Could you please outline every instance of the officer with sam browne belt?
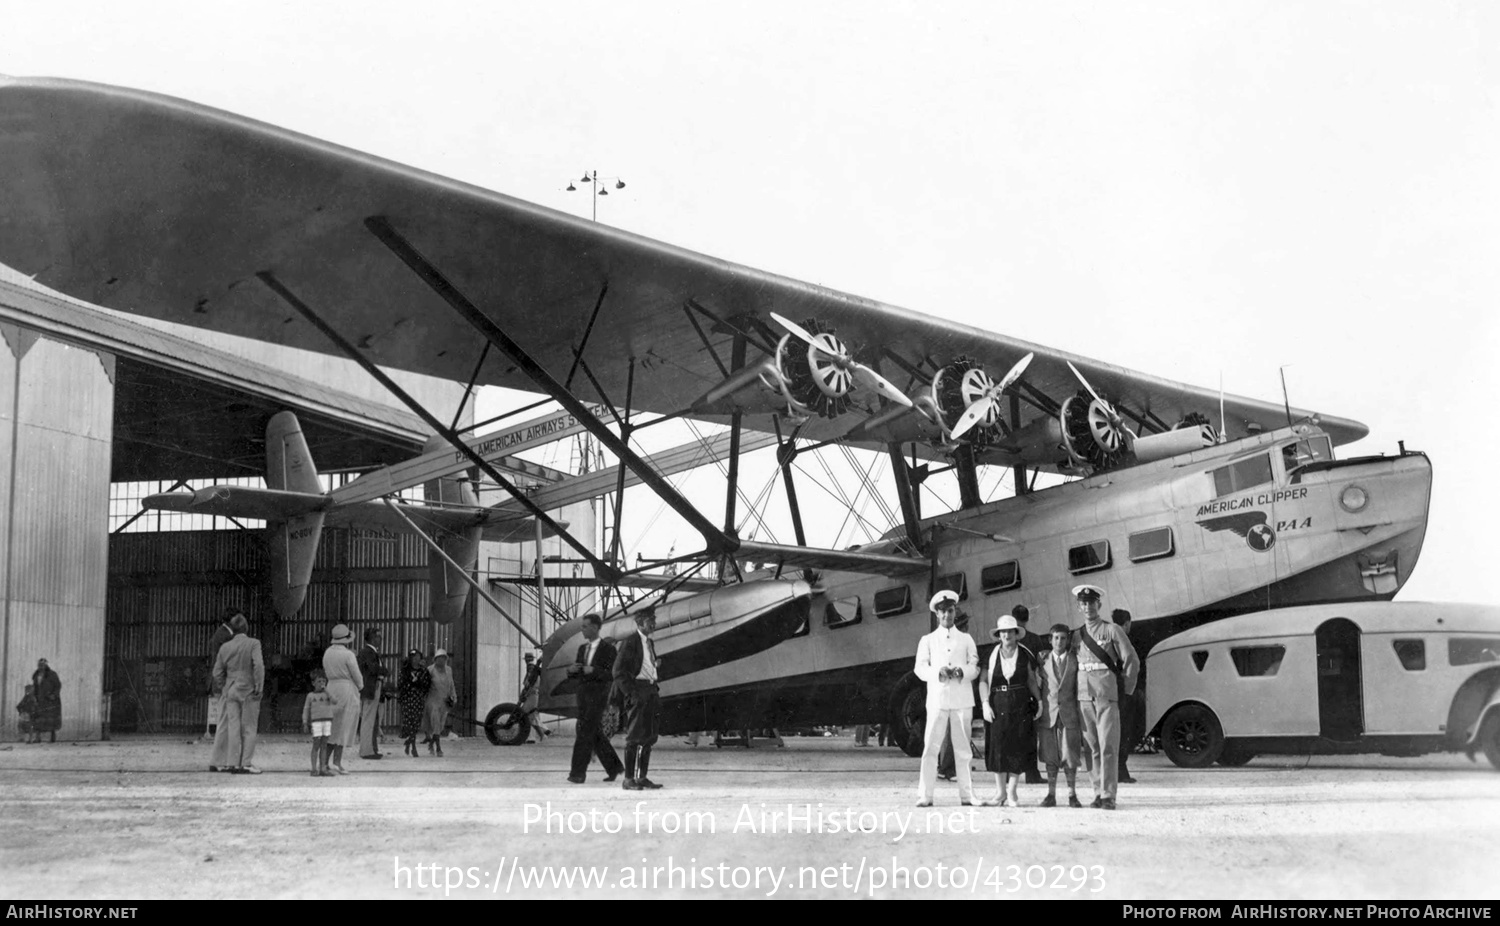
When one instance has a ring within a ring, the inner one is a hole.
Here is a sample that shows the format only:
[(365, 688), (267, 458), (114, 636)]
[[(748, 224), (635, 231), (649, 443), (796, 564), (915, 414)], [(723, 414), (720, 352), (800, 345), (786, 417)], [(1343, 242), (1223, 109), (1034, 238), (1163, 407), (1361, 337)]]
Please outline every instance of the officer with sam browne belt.
[(1076, 631), (1078, 661), (1077, 690), (1085, 743), (1091, 758), (1090, 776), (1095, 795), (1092, 807), (1115, 810), (1121, 725), (1119, 698), (1133, 694), (1140, 667), (1139, 660), (1126, 632), (1102, 617), (1102, 589), (1092, 585), (1080, 585), (1073, 589), (1079, 608), (1087, 618), (1085, 625)]

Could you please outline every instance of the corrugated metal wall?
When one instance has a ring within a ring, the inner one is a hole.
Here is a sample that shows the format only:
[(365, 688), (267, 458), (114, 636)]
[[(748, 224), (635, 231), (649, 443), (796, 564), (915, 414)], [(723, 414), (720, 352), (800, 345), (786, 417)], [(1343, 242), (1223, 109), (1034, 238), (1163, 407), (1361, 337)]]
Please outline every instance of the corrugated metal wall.
[(0, 325), (0, 455), (5, 458), (0, 483), (0, 606), (3, 610), (3, 656), (0, 660), (0, 735), (10, 739), (18, 735), (16, 706), (39, 658), (46, 658), (62, 682), (63, 723), (58, 738), (89, 739), (100, 736), (102, 719), (100, 655), (103, 649), (109, 476), (113, 417), (113, 356), (45, 338), (19, 327)]
[[(251, 619), (251, 635), (261, 640), (268, 664), (267, 703), (262, 712), (263, 732), (297, 732), (310, 671), (319, 665), (333, 625), (346, 622), (360, 639), (367, 628), (383, 631), (382, 660), (394, 680), (402, 656), (413, 647), (428, 653), (440, 646), (450, 651), (460, 702), (456, 715), (473, 718), (474, 664), (472, 638), (473, 607), (456, 623), (441, 627), (428, 620), (427, 552), (418, 538), (372, 536), (344, 530), (325, 531), (304, 606), (292, 620), (276, 620), (265, 581), (266, 553), (261, 531), (217, 531), (119, 534), (111, 537), (105, 684), (112, 697), (112, 729), (151, 732), (202, 730), (206, 722), (209, 643), (225, 606), (242, 607)], [(382, 707), (382, 726), (399, 726), (399, 705), (391, 700)], [(465, 724), (454, 724), (460, 734), (472, 732)]]

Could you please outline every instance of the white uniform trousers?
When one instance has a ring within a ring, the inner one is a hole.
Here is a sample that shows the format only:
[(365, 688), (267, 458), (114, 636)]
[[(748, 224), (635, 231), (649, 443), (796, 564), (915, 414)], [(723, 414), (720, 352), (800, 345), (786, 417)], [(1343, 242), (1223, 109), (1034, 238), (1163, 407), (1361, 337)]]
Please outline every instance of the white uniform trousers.
[(955, 757), (957, 778), (961, 801), (973, 802), (974, 798), (970, 765), (971, 755), (970, 737), (972, 720), (972, 706), (956, 709), (928, 711), (920, 775), (919, 796), (922, 800), (932, 800), (935, 792), (939, 754), (943, 746), (945, 731), (951, 734)]

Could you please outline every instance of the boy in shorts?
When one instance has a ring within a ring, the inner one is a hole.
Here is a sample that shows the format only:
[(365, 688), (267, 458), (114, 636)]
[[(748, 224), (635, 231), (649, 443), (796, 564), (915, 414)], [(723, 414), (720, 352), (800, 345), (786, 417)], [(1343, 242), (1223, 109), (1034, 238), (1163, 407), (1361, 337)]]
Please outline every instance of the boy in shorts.
[(334, 712), (334, 700), (326, 691), (327, 679), (320, 669), (312, 674), (314, 690), (306, 698), (303, 711), (303, 732), (312, 734), (311, 765), (311, 777), (334, 777), (334, 773), (329, 769), (329, 760), (332, 751), (328, 744), (331, 735)]

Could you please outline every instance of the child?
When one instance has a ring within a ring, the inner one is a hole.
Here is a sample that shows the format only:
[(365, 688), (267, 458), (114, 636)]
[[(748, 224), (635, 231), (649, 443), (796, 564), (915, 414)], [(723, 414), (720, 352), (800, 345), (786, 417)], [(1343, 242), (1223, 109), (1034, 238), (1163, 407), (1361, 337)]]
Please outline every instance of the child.
[(303, 732), (312, 734), (311, 763), (311, 777), (336, 777), (329, 767), (329, 762), (332, 751), (329, 741), (332, 731), (332, 722), (334, 714), (334, 700), (326, 691), (327, 681), (325, 674), (320, 669), (312, 674), (314, 690), (306, 698), (303, 711)]
[(1077, 657), (1072, 649), (1072, 633), (1066, 624), (1055, 624), (1050, 629), (1052, 651), (1042, 656), (1039, 667), (1043, 685), (1043, 711), (1037, 720), (1039, 756), (1046, 765), (1048, 792), (1040, 807), (1057, 807), (1056, 790), (1059, 766), (1065, 771), (1069, 794), (1068, 807), (1078, 808), (1083, 806), (1076, 796), (1076, 775), (1082, 748), (1082, 722), (1077, 696)]
[(26, 743), (40, 742), (40, 735), (33, 730), (32, 719), (37, 708), (33, 685), (27, 684), (24, 689), (24, 696), (18, 704), (17, 709), (20, 714), (19, 728), (21, 732), (27, 735)]

